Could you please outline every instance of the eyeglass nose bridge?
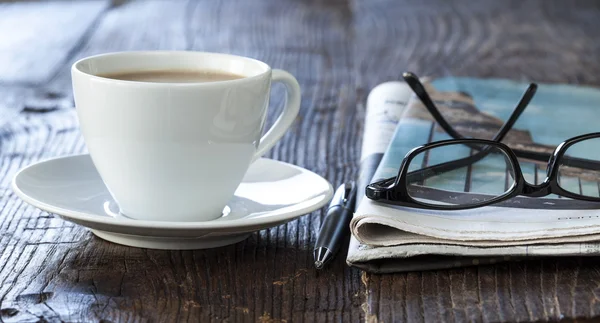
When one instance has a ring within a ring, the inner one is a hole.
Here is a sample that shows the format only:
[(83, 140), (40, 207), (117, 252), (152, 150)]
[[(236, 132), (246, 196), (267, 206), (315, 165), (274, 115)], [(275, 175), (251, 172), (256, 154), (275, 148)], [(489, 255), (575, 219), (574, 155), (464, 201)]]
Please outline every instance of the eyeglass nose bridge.
[(557, 176), (556, 171), (557, 173), (556, 163), (559, 158), (562, 154), (563, 148), (566, 144), (564, 142), (558, 145), (548, 160), (546, 168), (546, 178), (542, 183), (538, 184), (531, 184), (522, 179), (522, 191), (521, 195), (529, 197), (544, 197), (553, 194), (553, 179)]
[(552, 194), (552, 190), (550, 182), (547, 178), (544, 182), (538, 185), (533, 185), (528, 183), (524, 181), (522, 182), (523, 187), (521, 195), (529, 197), (543, 197)]

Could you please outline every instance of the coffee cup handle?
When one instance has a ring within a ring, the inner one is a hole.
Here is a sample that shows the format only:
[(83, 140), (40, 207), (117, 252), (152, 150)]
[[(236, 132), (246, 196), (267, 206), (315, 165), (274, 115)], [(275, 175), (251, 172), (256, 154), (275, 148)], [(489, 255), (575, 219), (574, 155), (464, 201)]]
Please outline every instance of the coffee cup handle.
[(256, 160), (266, 153), (269, 149), (273, 147), (277, 141), (281, 138), (292, 124), (297, 116), (300, 108), (301, 94), (300, 86), (294, 76), (284, 70), (274, 69), (272, 71), (272, 82), (280, 82), (284, 84), (286, 88), (286, 97), (285, 104), (282, 111), (272, 126), (262, 137), (254, 155), (252, 161)]

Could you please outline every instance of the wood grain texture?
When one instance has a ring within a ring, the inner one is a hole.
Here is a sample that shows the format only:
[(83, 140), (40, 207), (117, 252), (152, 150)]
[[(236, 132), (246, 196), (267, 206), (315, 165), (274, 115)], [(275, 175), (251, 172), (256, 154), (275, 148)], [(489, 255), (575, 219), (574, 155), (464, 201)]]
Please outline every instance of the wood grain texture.
[(20, 3), (0, 3), (0, 83), (10, 83), (39, 84), (49, 79), (58, 67), (62, 67), (64, 62), (69, 56), (72, 51), (76, 51), (81, 38), (94, 27), (94, 22), (107, 7), (109, 1), (89, 1), (76, 3), (62, 2), (32, 3), (28, 2)]
[[(0, 322), (185, 322), (210, 321), (249, 322), (454, 322), (475, 321), (492, 322), (577, 320), (594, 319), (600, 315), (600, 264), (593, 258), (546, 259), (457, 269), (373, 276), (347, 267), (341, 254), (327, 271), (314, 271), (311, 252), (323, 213), (316, 212), (281, 226), (261, 231), (235, 245), (210, 250), (168, 251), (131, 248), (104, 242), (84, 229), (22, 203), (10, 190), (10, 180), (19, 168), (38, 160), (55, 156), (86, 152), (73, 109), (69, 67), (77, 59), (98, 53), (124, 50), (181, 49), (225, 52), (250, 56), (295, 74), (302, 86), (303, 96), (300, 117), (268, 157), (297, 164), (323, 175), (335, 185), (356, 175), (366, 95), (377, 83), (397, 79), (403, 70), (434, 76), (460, 75), (600, 85), (600, 3), (590, 1), (513, 1), (269, 0), (234, 0), (148, 1), (114, 1), (107, 9), (102, 2), (0, 3), (0, 37), (25, 46), (0, 46), (0, 284)], [(274, 86), (270, 123), (283, 101), (281, 86)], [(5, 18), (28, 26), (9, 36)], [(37, 61), (44, 63), (37, 69), (21, 68)]]

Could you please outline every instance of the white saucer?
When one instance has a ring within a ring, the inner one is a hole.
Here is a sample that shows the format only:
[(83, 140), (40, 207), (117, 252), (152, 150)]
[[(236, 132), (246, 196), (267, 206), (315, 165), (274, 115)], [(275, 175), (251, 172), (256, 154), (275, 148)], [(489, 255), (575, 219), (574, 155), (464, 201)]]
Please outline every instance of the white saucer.
[(17, 195), (26, 202), (48, 212), (56, 214), (66, 220), (90, 228), (96, 236), (115, 243), (137, 247), (157, 249), (198, 249), (218, 247), (238, 242), (248, 237), (252, 232), (282, 224), (302, 215), (312, 212), (324, 206), (332, 198), (333, 190), (329, 182), (317, 174), (297, 166), (269, 159), (259, 159), (251, 165), (244, 179), (226, 208), (222, 217), (212, 221), (196, 222), (178, 222), (134, 220), (118, 214), (118, 208), (101, 179), (88, 155), (79, 155), (48, 160), (31, 165), (19, 171), (13, 180), (12, 186)]

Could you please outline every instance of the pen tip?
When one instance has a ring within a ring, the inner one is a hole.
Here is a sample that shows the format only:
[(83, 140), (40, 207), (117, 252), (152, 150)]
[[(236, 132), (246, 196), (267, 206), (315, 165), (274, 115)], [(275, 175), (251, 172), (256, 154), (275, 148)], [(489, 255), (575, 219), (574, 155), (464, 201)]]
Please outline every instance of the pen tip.
[(321, 269), (325, 267), (325, 265), (331, 258), (332, 254), (330, 250), (324, 247), (321, 247), (314, 250), (314, 254), (315, 266), (317, 269)]

